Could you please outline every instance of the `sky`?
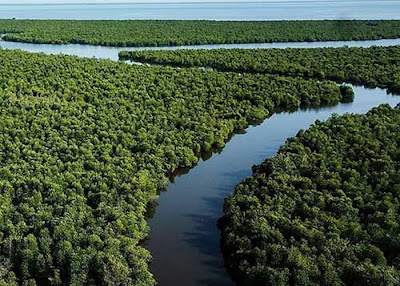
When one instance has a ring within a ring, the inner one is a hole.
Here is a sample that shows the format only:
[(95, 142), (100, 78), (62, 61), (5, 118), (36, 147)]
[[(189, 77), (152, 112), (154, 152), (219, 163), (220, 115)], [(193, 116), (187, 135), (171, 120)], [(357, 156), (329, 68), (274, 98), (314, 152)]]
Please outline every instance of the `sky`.
[[(205, 2), (200, 0), (13, 0), (0, 0), (0, 4), (33, 4), (40, 3), (59, 4), (91, 3), (95, 4), (98, 3), (148, 3), (155, 2), (160, 3), (165, 2), (163, 3), (174, 2)], [(206, 2), (259, 2), (263, 2), (266, 0), (253, 0), (249, 1), (243, 0), (206, 0)]]
[[(177, 3), (182, 3), (205, 2), (214, 2), (218, 3), (223, 2), (243, 2), (241, 3), (250, 2), (310, 2), (319, 1), (317, 2), (332, 1), (330, 0), (0, 0), (0, 4), (71, 4), (86, 3), (84, 4), (91, 3), (95, 4), (98, 3), (172, 3), (170, 2)], [(352, 0), (355, 2), (370, 1), (368, 0)], [(346, 0), (335, 0), (339, 2), (342, 1), (348, 1)], [(400, 1), (398, 0), (386, 0), (389, 1)]]
[[(154, 2), (158, 3), (179, 2), (179, 3), (186, 2), (188, 3), (193, 2), (267, 2), (271, 1), (276, 2), (299, 1), (305, 1), (303, 0), (202, 0), (144, 0), (0, 0), (0, 4), (34, 4), (38, 3), (61, 4), (92, 3), (94, 4), (99, 3), (154, 3)], [(308, 1), (316, 1), (314, 0), (305, 0)]]

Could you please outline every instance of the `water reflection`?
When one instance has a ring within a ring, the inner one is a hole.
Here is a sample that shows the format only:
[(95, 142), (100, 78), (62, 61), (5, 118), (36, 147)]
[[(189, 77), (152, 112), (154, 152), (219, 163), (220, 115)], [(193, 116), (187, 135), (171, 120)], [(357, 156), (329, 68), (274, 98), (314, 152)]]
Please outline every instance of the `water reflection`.
[(319, 108), (307, 108), (298, 110), (294, 112), (281, 112), (266, 120), (260, 125), (248, 127), (245, 134), (234, 135), (221, 152), (205, 161), (201, 159), (197, 166), (184, 175), (176, 177), (174, 181), (169, 184), (166, 192), (161, 194), (155, 214), (149, 222), (151, 229), (150, 239), (146, 243), (154, 258), (151, 269), (161, 286), (166, 285), (234, 285), (224, 269), (224, 263), (220, 250), (220, 235), (216, 225), (217, 220), (222, 214), (222, 209), (224, 198), (231, 194), (236, 184), (251, 174), (251, 167), (274, 155), (287, 138), (295, 135), (300, 129), (304, 129), (317, 120), (325, 120), (334, 113), (364, 113), (383, 102), (394, 106), (400, 101), (399, 97), (388, 94), (384, 89), (370, 89), (354, 86), (356, 97), (353, 103), (340, 104), (335, 106)]
[[(144, 243), (153, 255), (152, 271), (161, 286), (176, 285), (234, 285), (224, 268), (224, 262), (220, 250), (220, 235), (216, 225), (217, 219), (221, 217), (224, 198), (231, 194), (236, 184), (251, 174), (251, 167), (274, 155), (287, 138), (295, 135), (300, 129), (304, 129), (317, 120), (325, 120), (334, 113), (342, 114), (347, 112), (364, 113), (383, 102), (394, 106), (400, 101), (398, 97), (388, 94), (385, 90), (354, 87), (356, 95), (354, 102), (321, 108), (303, 108), (290, 112), (281, 111), (259, 125), (248, 127), (245, 133), (234, 135), (224, 148), (215, 154), (205, 154), (195, 168), (182, 170), (173, 177), (167, 188), (167, 192), (162, 192), (159, 199), (148, 207), (148, 213), (151, 236)], [(3, 48), (24, 50), (32, 52), (43, 52), (49, 54), (61, 53), (87, 57), (92, 57), (116, 60), (119, 51), (127, 48), (98, 47), (78, 45), (39, 45), (19, 43), (1, 42)], [(166, 49), (193, 48), (231, 48), (306, 47), (363, 46), (380, 45), (384, 46), (400, 44), (400, 39), (392, 40), (352, 42), (250, 44), (246, 45), (217, 45), (165, 48)]]

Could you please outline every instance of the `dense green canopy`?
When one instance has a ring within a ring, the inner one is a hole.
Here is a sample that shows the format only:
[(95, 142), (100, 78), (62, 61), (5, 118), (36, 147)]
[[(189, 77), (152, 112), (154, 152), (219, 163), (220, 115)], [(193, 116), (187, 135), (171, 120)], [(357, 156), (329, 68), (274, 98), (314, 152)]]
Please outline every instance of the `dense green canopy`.
[(373, 40), (379, 39), (400, 38), (400, 20), (391, 20), (317, 21), (202, 21), (180, 20), (92, 20), (88, 21), (76, 20), (0, 20), (0, 32), (7, 33), (4, 40), (37, 43), (53, 43), (62, 44), (69, 43), (90, 44), (112, 46), (174, 46), (178, 45), (248, 43), (304, 41)]
[[(154, 66), (139, 67), (110, 61), (63, 56), (49, 56), (18, 51), (0, 51), (0, 285), (151, 285), (155, 282), (147, 267), (151, 256), (140, 244), (148, 232), (145, 215), (147, 205), (165, 185), (167, 176), (178, 168), (194, 165), (202, 152), (223, 146), (233, 131), (247, 127), (249, 123), (266, 118), (277, 110), (336, 103), (353, 99), (352, 88), (337, 85), (323, 77), (308, 80), (309, 74), (266, 75), (266, 71), (231, 69), (216, 70)], [(399, 21), (346, 21), (252, 22), (173, 21), (39, 21), (0, 20), (6, 40), (42, 43), (77, 43), (137, 46), (245, 42), (368, 39), (400, 37)], [(397, 271), (385, 265), (395, 265), (396, 259), (390, 259), (378, 244), (377, 256), (383, 264), (370, 263), (389, 278), (397, 279)], [(248, 269), (257, 284), (264, 271), (252, 272), (252, 264), (232, 265), (241, 278)], [(396, 70), (390, 66), (397, 63), (388, 56), (389, 64), (380, 61), (376, 66), (390, 67), (386, 79), (392, 80)], [(370, 76), (379, 84), (388, 84), (377, 71)], [(235, 242), (225, 242), (227, 251), (236, 248)], [(244, 239), (248, 254), (252, 255), (251, 243)], [(356, 250), (349, 247), (349, 253), (358, 257)], [(230, 227), (227, 213), (225, 227)], [(231, 233), (236, 234), (236, 224)], [(368, 74), (366, 67), (361, 74)]]
[(374, 87), (378, 86), (387, 87), (393, 91), (400, 92), (400, 45), (390, 47), (350, 48), (347, 47), (339, 48), (293, 49), (238, 49), (196, 50), (154, 51), (142, 51), (128, 52), (124, 51), (120, 53), (120, 58), (155, 64), (169, 65), (185, 67), (208, 67), (222, 71), (264, 73), (311, 78), (326, 79), (356, 83)]
[(223, 217), (220, 221), (223, 248), (228, 267), (241, 285), (269, 285), (273, 286), (286, 285), (344, 285), (375, 286), (400, 285), (400, 110), (383, 105), (364, 115), (334, 116), (325, 123), (318, 122), (306, 131), (301, 131), (280, 148), (278, 155), (255, 167), (252, 176), (238, 185), (233, 195), (226, 199)]
[(227, 73), (197, 69), (180, 69), (165, 67), (138, 67), (112, 61), (80, 58), (69, 56), (49, 56), (18, 51), (0, 51), (0, 280), (0, 285), (62, 285), (150, 285), (155, 282), (148, 270), (149, 253), (138, 244), (147, 236), (148, 228), (145, 219), (146, 206), (165, 185), (167, 175), (179, 167), (191, 166), (197, 161), (201, 151), (207, 151), (214, 147), (222, 147), (232, 131), (248, 126), (250, 121), (266, 118), (278, 108), (296, 108), (300, 105), (334, 104), (343, 99), (340, 88), (335, 83), (263, 75)]

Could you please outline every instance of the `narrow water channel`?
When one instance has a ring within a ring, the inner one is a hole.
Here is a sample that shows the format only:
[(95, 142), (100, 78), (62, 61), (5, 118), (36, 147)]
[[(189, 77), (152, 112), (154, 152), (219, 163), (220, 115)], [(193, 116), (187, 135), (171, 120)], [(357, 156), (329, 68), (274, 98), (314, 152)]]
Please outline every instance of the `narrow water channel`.
[(41, 52), (47, 54), (58, 54), (75, 55), (81, 57), (87, 57), (92, 58), (118, 60), (118, 52), (123, 51), (148, 50), (167, 50), (190, 49), (249, 49), (288, 48), (311, 48), (334, 47), (341, 47), (345, 46), (352, 47), (369, 47), (374, 45), (379, 46), (387, 46), (400, 45), (400, 39), (384, 39), (382, 40), (358, 41), (337, 41), (315, 42), (264, 43), (254, 44), (229, 44), (207, 45), (178, 46), (166, 47), (112, 47), (88, 45), (72, 44), (63, 45), (59, 44), (37, 44), (14, 42), (9, 42), (0, 40), (0, 46), (4, 49), (19, 49), (30, 52)]
[[(306, 129), (318, 119), (325, 120), (334, 113), (365, 113), (372, 108), (386, 102), (394, 107), (400, 101), (400, 97), (389, 95), (382, 89), (368, 89), (361, 87), (353, 87), (356, 95), (354, 102), (335, 106), (312, 109), (304, 109), (293, 112), (283, 112), (274, 115), (259, 125), (249, 127), (244, 134), (237, 134), (227, 143), (224, 149), (207, 160), (202, 160), (186, 174), (175, 177), (168, 185), (166, 192), (161, 194), (153, 215), (149, 222), (151, 233), (146, 245), (154, 257), (150, 269), (161, 286), (180, 285), (216, 285), (220, 286), (234, 285), (224, 268), (223, 258), (220, 249), (220, 234), (215, 223), (222, 214), (223, 199), (233, 192), (235, 185), (251, 174), (251, 167), (274, 155), (287, 138), (293, 136), (301, 129)], [(43, 52), (47, 54), (64, 54), (118, 60), (118, 52), (122, 50), (151, 49), (179, 49), (184, 48), (197, 49), (234, 48), (258, 48), (339, 47), (344, 45), (362, 47), (400, 45), (400, 39), (389, 40), (346, 42), (284, 43), (264, 44), (220, 45), (156, 48), (137, 48), (107, 47), (80, 45), (41, 45), (0, 41), (0, 47), (7, 49), (19, 49), (31, 52)]]
[(400, 102), (400, 97), (387, 94), (384, 89), (367, 89), (363, 87), (353, 87), (356, 95), (354, 102), (328, 107), (299, 110), (291, 113), (287, 112), (278, 113), (267, 119), (261, 125), (249, 127), (244, 134), (235, 135), (219, 154), (214, 154), (208, 161), (201, 160), (197, 166), (184, 175), (176, 177), (167, 187), (167, 192), (161, 194), (158, 203), (154, 216), (149, 221), (151, 233), (147, 246), (153, 256), (153, 261), (150, 266), (160, 286), (179, 285), (216, 285), (220, 286), (234, 285), (227, 274), (224, 268), (223, 258), (220, 252), (220, 234), (215, 222), (221, 217), (224, 198), (233, 192), (235, 185), (246, 177), (251, 175), (251, 167), (262, 162), (267, 158), (275, 155), (279, 147), (285, 142), (287, 138), (295, 135), (301, 129), (306, 129), (318, 119), (325, 120), (334, 113), (340, 114), (349, 113), (365, 113), (372, 108), (386, 102), (392, 106)]

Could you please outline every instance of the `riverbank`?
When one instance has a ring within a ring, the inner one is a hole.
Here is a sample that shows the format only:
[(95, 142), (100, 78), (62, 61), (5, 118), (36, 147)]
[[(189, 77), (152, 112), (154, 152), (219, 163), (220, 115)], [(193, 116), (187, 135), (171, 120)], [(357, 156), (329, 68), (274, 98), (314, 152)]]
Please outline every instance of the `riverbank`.
[(292, 112), (284, 112), (276, 113), (258, 125), (247, 128), (244, 134), (235, 134), (221, 151), (213, 155), (207, 160), (200, 160), (198, 164), (186, 174), (176, 177), (168, 185), (166, 192), (162, 192), (158, 200), (154, 215), (148, 222), (151, 230), (149, 239), (146, 245), (154, 257), (150, 267), (160, 285), (234, 285), (227, 274), (224, 266), (224, 262), (220, 249), (220, 234), (216, 224), (217, 220), (222, 216), (222, 207), (225, 198), (231, 194), (237, 184), (245, 178), (251, 175), (251, 169), (253, 165), (259, 164), (267, 158), (274, 156), (279, 148), (288, 138), (294, 136), (301, 129), (306, 129), (317, 120), (325, 120), (335, 113), (339, 114), (350, 113), (365, 113), (373, 107), (383, 103), (394, 106), (400, 101), (400, 97), (387, 94), (384, 89), (369, 89), (362, 87), (352, 86), (356, 94), (354, 102), (319, 108), (308, 108)]
[[(284, 112), (275, 114), (260, 125), (247, 128), (245, 134), (234, 136), (218, 154), (214, 154), (209, 161), (201, 161), (188, 174), (177, 177), (167, 188), (167, 192), (161, 194), (155, 214), (148, 222), (152, 230), (147, 246), (153, 255), (152, 271), (161, 285), (185, 284), (190, 285), (232, 285), (231, 281), (223, 267), (223, 260), (219, 246), (220, 235), (215, 223), (222, 214), (222, 204), (224, 199), (234, 188), (237, 183), (250, 174), (251, 166), (259, 163), (267, 157), (274, 155), (278, 147), (289, 137), (295, 135), (300, 128), (306, 128), (317, 119), (324, 120), (333, 113), (354, 112), (364, 113), (374, 106), (384, 103), (397, 104), (398, 98), (387, 94), (385, 90), (353, 87), (356, 94), (355, 102), (316, 109), (301, 109), (295, 112)], [(167, 78), (160, 83), (160, 76), (166, 77), (168, 73), (178, 73), (173, 69), (153, 68), (159, 71), (157, 82), (151, 76), (149, 81), (141, 82), (146, 79), (150, 68), (132, 69), (127, 65), (106, 61), (94, 61), (82, 58), (79, 62), (84, 68), (78, 70), (72, 75), (88, 82), (82, 86), (88, 89), (77, 103), (82, 104), (91, 103), (106, 113), (107, 124), (114, 123), (113, 128), (122, 129), (130, 139), (122, 141), (128, 145), (127, 154), (132, 150), (147, 151), (155, 144), (146, 143), (148, 130), (153, 130), (151, 122), (141, 130), (131, 129), (126, 133), (126, 129), (137, 124), (137, 120), (131, 117), (131, 112), (122, 113), (129, 119), (128, 124), (119, 124), (115, 119), (121, 116), (120, 108), (122, 103), (133, 109), (138, 115), (148, 119), (150, 115), (139, 113), (147, 109), (134, 106), (135, 102), (141, 102), (150, 108), (159, 103), (153, 98), (160, 98), (156, 92), (150, 99), (146, 97), (149, 86), (158, 91), (158, 87), (171, 84), (171, 80)], [(76, 63), (78, 59), (71, 57), (60, 57), (50, 65), (54, 74), (55, 63), (60, 74), (71, 87), (71, 90), (76, 90), (70, 74), (66, 75), (65, 65), (60, 65), (59, 60)], [(178, 94), (185, 94), (186, 96), (169, 95), (172, 106), (193, 108), (193, 103), (182, 104), (182, 99), (191, 99), (189, 86), (178, 90)], [(102, 185), (104, 191), (101, 196), (91, 195), (90, 202), (95, 205), (101, 200), (119, 205), (114, 199), (119, 197), (107, 195), (110, 191)], [(20, 102), (27, 108), (28, 114), (42, 105), (38, 100), (46, 89), (27, 89), (35, 100), (35, 109), (30, 109), (27, 101)], [(182, 116), (176, 116), (177, 112), (165, 112), (165, 116), (172, 116), (181, 135), (186, 138), (188, 130), (181, 129), (185, 122), (181, 122)], [(51, 90), (57, 89), (67, 102), (74, 101), (70, 96), (77, 94), (73, 92), (61, 93), (60, 87), (66, 88), (66, 84), (52, 83), (47, 87)], [(133, 86), (137, 89), (143, 86), (147, 92), (142, 94), (138, 101), (130, 101), (131, 91), (125, 89)], [(109, 146), (105, 144), (99, 156), (99, 161), (109, 160)], [(150, 187), (148, 174), (142, 173), (135, 183), (140, 184), (145, 183)], [(91, 105), (88, 112), (77, 112), (74, 116), (98, 116)], [(26, 60), (15, 66), (22, 70), (18, 77), (26, 76), (29, 66), (23, 67)], [(99, 97), (106, 101), (107, 105), (98, 104), (97, 99), (92, 97), (94, 90), (99, 93)], [(41, 69), (37, 67), (28, 73), (34, 77), (38, 77), (38, 71), (46, 73), (48, 69)], [(105, 125), (103, 132), (99, 136), (104, 140), (111, 129)], [(98, 68), (82, 77), (81, 71), (94, 66)], [(213, 78), (201, 73), (206, 78), (196, 81), (199, 85), (208, 80), (215, 82)], [(35, 63), (41, 60), (50, 60), (50, 57), (26, 54), (37, 58)], [(120, 169), (128, 181), (132, 176), (125, 168)], [(183, 72), (173, 78), (178, 81), (189, 76)], [(218, 96), (208, 97), (212, 90), (203, 94), (205, 99), (216, 100)], [(220, 93), (220, 104), (227, 101), (226, 93)], [(82, 128), (73, 128), (74, 132), (79, 132), (75, 138), (80, 138)], [(91, 242), (99, 248), (97, 237), (93, 236)], [(112, 69), (114, 76), (109, 78), (108, 74), (100, 74)], [(110, 84), (123, 90), (116, 92), (113, 88), (109, 88)], [(59, 105), (62, 110), (70, 105), (65, 103)], [(155, 156), (146, 156), (147, 160), (153, 160)], [(86, 127), (103, 126), (102, 120), (100, 125), (89, 125)], [(160, 108), (166, 106), (164, 102), (159, 102)], [(213, 116), (203, 122), (209, 124)], [(76, 69), (75, 65), (70, 63), (71, 70)], [(41, 78), (47, 81), (48, 77), (43, 74)], [(159, 131), (151, 133), (157, 138)], [(139, 205), (138, 209), (143, 212), (143, 205)], [(221, 86), (221, 74), (217, 84)], [(287, 89), (285, 95), (295, 89)], [(121, 104), (113, 102), (117, 97)], [(93, 165), (81, 165), (89, 169)], [(125, 86), (124, 81), (133, 81)], [(171, 155), (173, 148), (166, 150)], [(117, 135), (109, 140), (119, 139)], [(222, 85), (232, 87), (232, 83)], [(65, 116), (66, 121), (73, 116)], [(81, 124), (82, 120), (77, 120), (76, 124)], [(204, 112), (211, 112), (208, 107)], [(165, 124), (169, 129), (172, 124)], [(47, 108), (46, 101), (42, 107)], [(86, 160), (90, 163), (94, 158)], [(109, 178), (115, 178), (110, 173)], [(163, 94), (162, 100), (167, 99)], [(44, 119), (41, 124), (48, 122)], [(72, 125), (67, 121), (66, 126)], [(56, 96), (53, 101), (58, 102)], [(220, 108), (226, 112), (227, 108)], [(15, 121), (15, 112), (12, 116)], [(175, 142), (184, 142), (180, 139)], [(122, 72), (126, 74), (115, 75)]]

